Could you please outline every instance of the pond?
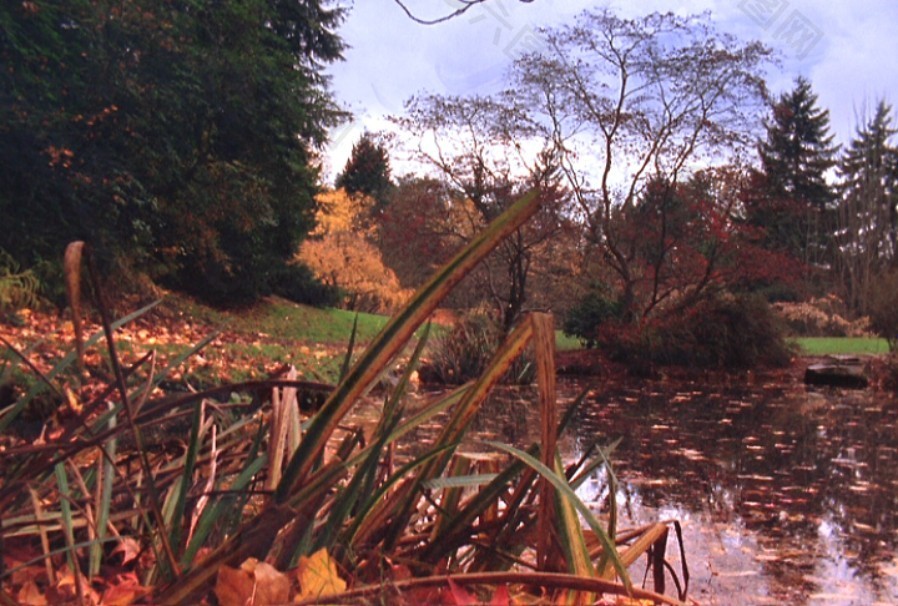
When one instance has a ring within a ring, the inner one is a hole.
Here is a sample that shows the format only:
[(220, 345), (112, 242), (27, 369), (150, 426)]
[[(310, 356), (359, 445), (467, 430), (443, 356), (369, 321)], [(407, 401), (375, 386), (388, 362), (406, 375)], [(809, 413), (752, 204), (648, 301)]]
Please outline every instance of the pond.
[[(621, 438), (611, 457), (619, 482), (616, 496), (624, 527), (659, 520), (679, 520), (683, 527), (685, 548), (690, 572), (689, 595), (702, 604), (800, 604), (865, 605), (898, 603), (898, 401), (882, 392), (808, 389), (796, 379), (780, 375), (774, 380), (755, 379), (701, 384), (681, 381), (622, 380), (597, 382), (575, 417), (573, 427), (560, 443), (565, 460), (574, 460), (597, 439), (603, 446)], [(524, 445), (538, 437), (538, 413), (530, 390), (510, 388), (488, 404), (475, 421), (473, 440), (484, 437)], [(608, 484), (602, 472), (579, 489), (584, 501), (595, 506), (606, 502)], [(583, 387), (574, 382), (560, 383), (560, 398), (569, 403)], [(679, 570), (677, 549), (669, 547), (668, 556)]]

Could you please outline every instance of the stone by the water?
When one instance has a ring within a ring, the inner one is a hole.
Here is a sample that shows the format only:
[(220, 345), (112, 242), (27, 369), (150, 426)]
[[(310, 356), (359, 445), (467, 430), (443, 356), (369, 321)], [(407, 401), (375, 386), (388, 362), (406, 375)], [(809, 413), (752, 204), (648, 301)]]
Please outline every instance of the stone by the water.
[(809, 365), (806, 370), (804, 380), (806, 384), (860, 389), (868, 387), (868, 383), (863, 362), (859, 357), (833, 356), (821, 362)]

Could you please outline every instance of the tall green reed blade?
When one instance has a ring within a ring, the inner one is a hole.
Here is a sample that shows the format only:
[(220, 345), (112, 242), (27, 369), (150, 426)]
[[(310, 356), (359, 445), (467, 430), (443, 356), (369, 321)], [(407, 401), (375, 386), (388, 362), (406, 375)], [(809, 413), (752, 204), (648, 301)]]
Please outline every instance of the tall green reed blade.
[[(596, 569), (592, 564), (589, 551), (580, 521), (573, 505), (570, 500), (566, 499), (560, 491), (554, 491), (554, 496), (555, 525), (557, 529), (557, 537), (564, 555), (564, 562), (567, 566), (568, 571), (579, 576), (591, 577), (596, 576)], [(560, 458), (556, 454), (554, 465), (555, 474), (560, 478), (564, 477), (563, 467)], [(552, 520), (540, 519), (539, 524), (552, 525)]]
[(322, 547), (331, 548), (339, 530), (344, 526), (350, 515), (363, 519), (369, 512), (360, 508), (363, 499), (374, 492), (384, 451), (396, 438), (394, 433), (400, 422), (403, 413), (402, 398), (427, 344), (431, 326), (427, 322), (403, 374), (389, 398), (385, 402), (382, 415), (376, 428), (369, 454), (357, 468), (348, 485), (335, 500), (331, 507), (326, 525), (317, 538), (312, 551)]
[[(119, 393), (126, 415), (129, 427), (133, 434), (139, 461), (146, 480), (150, 507), (157, 526), (158, 537), (162, 547), (161, 560), (164, 565), (162, 569), (165, 575), (173, 577), (177, 570), (177, 560), (169, 542), (161, 507), (161, 501), (147, 453), (143, 445), (142, 433), (136, 422), (136, 412), (130, 400), (125, 378), (118, 356), (111, 320), (90, 249), (80, 241), (70, 243), (66, 251), (65, 263), (68, 282), (80, 282), (81, 258), (85, 260), (95, 300), (101, 319), (110, 361)], [(79, 357), (84, 353), (78, 336)], [(73, 312), (80, 303), (72, 300)]]
[[(499, 382), (507, 370), (524, 349), (531, 338), (533, 329), (532, 323), (529, 317), (517, 326), (505, 339), (488, 366), (455, 408), (452, 415), (435, 443), (439, 445), (457, 444), (491, 389)], [(417, 500), (414, 496), (420, 494), (423, 484), (443, 472), (455, 449), (451, 449), (441, 456), (434, 459), (421, 469), (414, 477), (409, 479), (386, 500), (380, 503), (377, 511), (373, 513), (360, 532), (360, 536), (367, 537), (389, 522), (384, 545), (388, 549), (399, 539), (402, 529), (408, 524), (411, 513), (415, 509)]]
[(169, 542), (175, 550), (179, 550), (182, 540), (183, 522), (186, 506), (187, 494), (192, 484), (196, 461), (200, 445), (200, 428), (202, 421), (202, 402), (197, 402), (194, 407), (193, 417), (187, 451), (184, 456), (184, 464), (180, 483), (173, 490), (177, 491), (177, 495), (174, 505), (172, 518), (170, 524)]
[[(614, 543), (589, 509), (577, 496), (564, 477), (546, 466), (540, 461), (525, 452), (511, 446), (496, 442), (488, 441), (486, 443), (521, 460), (549, 481), (555, 488), (577, 511), (587, 523), (602, 545), (608, 555), (610, 562), (621, 581), (628, 588), (632, 587), (628, 574)], [(605, 576), (601, 568), (598, 574)]]
[(347, 375), (351, 367), (351, 363), (357, 336), (359, 315), (357, 313), (354, 317), (352, 329), (350, 334), (350, 338), (347, 346), (347, 350), (339, 372), (338, 382), (342, 381)]
[(344, 416), (424, 322), (435, 310), (448, 293), (482, 260), (501, 242), (537, 212), (540, 201), (535, 190), (524, 196), (488, 226), (417, 292), (408, 305), (390, 320), (326, 401), (310, 425), (306, 437), (289, 462), (275, 496), (276, 503), (284, 503), (297, 486), (301, 486), (321, 456), (331, 435)]
[(66, 556), (69, 568), (74, 576), (79, 602), (83, 603), (80, 574), (75, 544), (74, 529), (74, 524), (71, 506), (71, 495), (64, 463), (58, 463), (55, 467), (55, 475), (60, 498), (61, 521), (67, 548)]
[[(114, 481), (116, 472), (114, 463), (117, 449), (117, 439), (113, 436), (101, 447), (103, 454), (97, 462), (97, 466), (100, 471), (97, 486), (98, 495), (97, 502), (97, 543), (91, 547), (90, 554), (89, 573), (92, 578), (99, 573), (102, 560), (102, 543), (105, 539), (108, 531), (107, 526), (110, 514)], [(115, 417), (111, 417), (108, 422), (109, 429), (114, 431), (117, 422)]]
[(175, 603), (192, 595), (209, 582), (221, 564), (234, 564), (247, 555), (265, 557), (284, 525), (294, 519), (296, 510), (301, 509), (305, 499), (316, 499), (319, 493), (310, 490), (329, 490), (347, 471), (343, 466), (326, 463), (313, 474), (313, 470), (319, 465), (328, 442), (343, 418), (379, 376), (446, 296), (468, 273), (508, 236), (513, 233), (538, 211), (540, 203), (536, 190), (525, 195), (489, 225), (421, 288), (407, 305), (389, 321), (331, 394), (309, 424), (303, 440), (288, 462), (271, 504), (255, 517), (244, 524), (236, 534), (187, 575), (183, 575), (160, 595), (163, 602)]
[[(67, 370), (77, 359), (76, 351), (70, 351), (60, 360), (54, 366), (46, 375), (38, 375), (41, 381), (30, 388), (28, 392), (16, 401), (13, 406), (0, 411), (0, 432), (5, 431), (9, 426), (33, 399), (37, 395), (45, 388), (49, 388), (56, 392), (61, 393), (58, 387), (52, 383), (55, 378)], [(127, 315), (112, 324), (113, 331), (143, 315), (160, 303), (156, 301)], [(89, 348), (98, 342), (105, 335), (101, 329), (90, 336), (84, 344), (85, 348)], [(19, 357), (24, 355), (17, 351), (11, 344), (0, 337), (0, 341), (11, 351)]]

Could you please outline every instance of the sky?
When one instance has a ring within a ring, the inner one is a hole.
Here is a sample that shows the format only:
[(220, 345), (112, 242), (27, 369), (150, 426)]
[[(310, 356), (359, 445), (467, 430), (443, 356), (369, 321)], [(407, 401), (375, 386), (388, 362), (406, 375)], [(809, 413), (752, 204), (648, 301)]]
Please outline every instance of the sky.
[[(869, 114), (879, 98), (898, 105), (898, 3), (894, 0), (835, 0), (825, 3), (818, 0), (650, 0), (631, 2), (615, 0), (534, 0), (525, 4), (516, 0), (487, 0), (452, 20), (436, 25), (421, 25), (408, 18), (393, 0), (340, 0), (350, 11), (338, 32), (349, 46), (342, 61), (328, 69), (335, 98), (354, 117), (330, 133), (331, 142), (324, 154), (324, 179), (330, 182), (343, 167), (354, 143), (365, 130), (377, 131), (388, 127), (387, 116), (402, 114), (404, 102), (417, 93), (462, 95), (485, 94), (501, 88), (503, 76), (517, 55), (540, 46), (539, 28), (567, 25), (583, 10), (608, 7), (629, 18), (660, 11), (686, 15), (707, 11), (718, 29), (746, 40), (759, 40), (779, 52), (780, 64), (766, 75), (769, 88), (776, 94), (789, 91), (798, 75), (808, 78), (818, 96), (818, 106), (830, 111), (831, 129), (838, 143), (846, 143), (854, 133), (859, 117)], [(458, 6), (456, 0), (406, 0), (406, 5), (421, 18), (441, 17)]]

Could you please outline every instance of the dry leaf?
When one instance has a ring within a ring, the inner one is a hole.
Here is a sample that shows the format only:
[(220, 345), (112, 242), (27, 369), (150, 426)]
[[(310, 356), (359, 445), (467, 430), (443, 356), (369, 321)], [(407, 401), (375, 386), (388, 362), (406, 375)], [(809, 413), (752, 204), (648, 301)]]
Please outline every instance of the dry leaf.
[(129, 606), (139, 598), (148, 593), (149, 589), (141, 586), (134, 573), (126, 575), (122, 575), (120, 583), (111, 586), (103, 593), (101, 606)]
[(507, 585), (501, 585), (496, 588), (491, 600), (490, 606), (509, 606), (512, 604)]
[(112, 552), (113, 554), (121, 552), (123, 555), (122, 565), (126, 564), (138, 557), (141, 551), (141, 548), (138, 542), (132, 537), (122, 537), (119, 543)]
[(37, 585), (33, 580), (28, 580), (19, 591), (16, 597), (17, 602), (24, 606), (47, 606), (48, 602), (45, 596), (40, 591)]
[(251, 573), (254, 577), (255, 583), (255, 595), (254, 606), (266, 606), (270, 604), (283, 604), (289, 601), (290, 597), (291, 583), (287, 576), (265, 562), (254, 562), (248, 567), (249, 559), (241, 567), (245, 572), (251, 566)]
[(266, 606), (288, 602), (290, 595), (290, 582), (288, 577), (267, 563), (261, 562), (253, 558), (249, 558), (241, 564), (241, 569), (235, 569), (225, 566), (219, 568), (217, 581), (214, 590), (216, 596), (222, 606)]
[(253, 595), (254, 583), (252, 576), (244, 570), (231, 568), (223, 565), (218, 571), (214, 592), (221, 606), (248, 606)]
[(448, 580), (449, 587), (453, 598), (453, 603), (457, 606), (474, 606), (479, 603), (478, 599), (472, 595), (450, 577)]
[(346, 582), (338, 576), (336, 564), (330, 557), (326, 549), (322, 548), (309, 557), (301, 557), (297, 571), (297, 575), (300, 585), (300, 594), (296, 597), (296, 601), (338, 594), (344, 592), (347, 587)]

